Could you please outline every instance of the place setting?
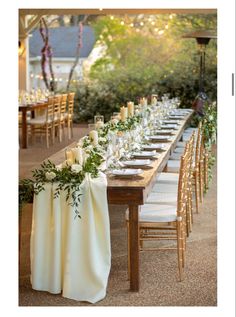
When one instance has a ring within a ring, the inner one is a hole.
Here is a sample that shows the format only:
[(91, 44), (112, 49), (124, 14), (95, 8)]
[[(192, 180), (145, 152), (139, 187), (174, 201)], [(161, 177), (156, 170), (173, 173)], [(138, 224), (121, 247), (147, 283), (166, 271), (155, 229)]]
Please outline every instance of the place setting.
[(139, 168), (140, 169), (130, 168), (124, 169), (126, 168), (122, 169), (114, 169), (109, 172), (109, 176), (112, 176), (116, 178), (140, 178), (140, 174), (141, 175), (143, 174), (143, 170)]
[(172, 141), (172, 137), (164, 135), (150, 135), (152, 136), (148, 136), (147, 139), (148, 141), (153, 142), (170, 142)]

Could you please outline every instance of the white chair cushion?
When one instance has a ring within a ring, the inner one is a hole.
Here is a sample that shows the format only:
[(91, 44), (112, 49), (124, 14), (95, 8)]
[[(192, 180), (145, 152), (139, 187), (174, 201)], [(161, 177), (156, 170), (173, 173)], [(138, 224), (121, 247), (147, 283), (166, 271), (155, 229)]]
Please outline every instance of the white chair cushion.
[(181, 142), (177, 142), (176, 147), (183, 147), (183, 149), (186, 145), (186, 142), (180, 141)]
[(197, 128), (191, 127), (187, 128), (184, 132), (185, 133), (193, 133), (195, 131), (196, 134), (198, 132), (198, 128), (196, 127)]
[(183, 147), (177, 147), (174, 149), (174, 153), (179, 153), (184, 154), (185, 148)]
[(148, 197), (146, 203), (149, 204), (161, 204), (172, 205), (177, 206), (177, 193), (167, 193), (151, 192)]
[(172, 160), (180, 160), (180, 159), (183, 154), (181, 153), (176, 152), (178, 153), (173, 152), (175, 153), (172, 153), (172, 154), (169, 159)]
[(51, 118), (48, 118), (47, 122), (45, 116), (43, 117), (39, 117), (30, 119), (26, 122), (29, 124), (36, 125), (43, 125), (47, 123), (51, 123), (52, 121), (53, 120)]
[[(141, 206), (139, 216), (139, 222), (154, 222), (152, 223), (159, 222), (169, 222), (176, 221), (177, 217), (176, 211), (176, 207), (174, 206), (166, 205), (144, 204), (146, 205)], [(129, 211), (127, 208), (126, 215), (126, 220), (130, 219), (129, 218)]]
[(177, 195), (178, 187), (178, 183), (160, 183), (158, 182), (153, 186), (152, 191), (152, 192), (161, 193), (176, 193)]
[(168, 173), (162, 172), (164, 173), (159, 174), (156, 179), (158, 183), (173, 183), (178, 184), (179, 176), (179, 174), (177, 173)]
[(182, 138), (183, 142), (188, 141), (189, 141), (192, 135), (193, 134), (187, 133), (185, 135), (185, 132), (182, 136)]
[(179, 173), (180, 165), (180, 160), (168, 160), (167, 165), (167, 172)]

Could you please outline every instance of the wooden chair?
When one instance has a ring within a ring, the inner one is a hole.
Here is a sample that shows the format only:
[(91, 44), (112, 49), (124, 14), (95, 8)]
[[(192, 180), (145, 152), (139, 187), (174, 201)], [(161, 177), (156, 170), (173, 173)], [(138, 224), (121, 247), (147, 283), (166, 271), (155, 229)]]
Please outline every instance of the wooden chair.
[(61, 136), (61, 130), (60, 132), (61, 124), (61, 117), (60, 113), (61, 109), (61, 95), (56, 95), (52, 97), (53, 99), (53, 111), (54, 115), (53, 126), (53, 144), (54, 142), (55, 137), (58, 137), (60, 142), (62, 141)]
[(49, 147), (49, 137), (51, 137), (52, 144), (53, 142), (53, 115), (54, 117), (53, 109), (53, 105), (51, 101), (49, 100), (47, 106), (45, 110), (44, 116), (36, 117), (28, 120), (27, 123), (31, 129), (30, 128), (31, 132), (32, 139), (34, 142), (36, 134), (40, 134), (40, 136), (45, 133), (46, 139), (46, 144), (48, 149)]
[[(186, 237), (186, 214), (187, 194), (188, 180), (190, 173), (188, 166), (189, 152), (186, 152), (181, 158), (181, 164), (179, 176), (177, 198), (177, 206), (152, 204), (146, 204), (140, 207), (139, 222), (139, 245), (141, 250), (173, 250), (171, 249), (177, 250), (178, 263), (179, 279), (181, 282), (183, 275), (183, 269), (185, 261)], [(153, 240), (174, 240), (177, 242), (176, 247), (168, 246), (157, 248), (152, 247), (146, 248), (145, 242)], [(129, 236), (129, 215), (127, 210), (126, 217), (128, 238)], [(128, 274), (130, 271), (130, 260), (128, 257)], [(128, 239), (128, 252), (130, 248), (129, 237)]]
[[(179, 174), (170, 173), (161, 173), (161, 175), (158, 175), (156, 183), (147, 199), (146, 203), (163, 204), (167, 204), (177, 206), (177, 194), (178, 190)], [(191, 177), (189, 177), (188, 184), (188, 198), (186, 208), (186, 219), (187, 237), (190, 233), (192, 231), (193, 215), (192, 192), (192, 186)], [(185, 154), (188, 150), (189, 153), (188, 160), (188, 170), (192, 169), (193, 152), (194, 136), (193, 132), (191, 139), (186, 143), (185, 150)], [(164, 183), (162, 180), (164, 177)], [(169, 175), (170, 174), (170, 178)]]
[(68, 93), (68, 110), (66, 116), (66, 121), (68, 129), (68, 137), (70, 140), (72, 136), (73, 138), (73, 123), (74, 107), (74, 101), (75, 93)]
[[(203, 201), (204, 178), (203, 166), (204, 167), (203, 145), (202, 130), (202, 124), (200, 121), (198, 127), (196, 131), (197, 131), (197, 135), (196, 142), (194, 146), (194, 159), (192, 163), (192, 184), (194, 185), (194, 189), (196, 206), (196, 211), (198, 214), (199, 210), (199, 202)], [(173, 173), (177, 173), (180, 165), (180, 160), (176, 159), (183, 153), (184, 149), (185, 144), (186, 146), (186, 141), (182, 142), (178, 142), (177, 145), (178, 146), (175, 150), (174, 153), (168, 162), (166, 171), (169, 172)]]
[(64, 128), (65, 127), (67, 112), (66, 113), (67, 109), (67, 96), (69, 95), (65, 94), (62, 94), (61, 97), (60, 103), (61, 101), (60, 108), (60, 133), (61, 133), (60, 137), (62, 140), (62, 134), (64, 139), (65, 135)]

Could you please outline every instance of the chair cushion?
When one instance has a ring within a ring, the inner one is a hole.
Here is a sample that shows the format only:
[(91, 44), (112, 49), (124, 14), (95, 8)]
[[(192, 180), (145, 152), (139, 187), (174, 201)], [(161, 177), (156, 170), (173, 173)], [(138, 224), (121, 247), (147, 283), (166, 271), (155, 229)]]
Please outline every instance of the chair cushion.
[(192, 135), (191, 133), (185, 133), (187, 134), (183, 133), (182, 138), (183, 142), (188, 141), (189, 141)]
[(178, 187), (178, 183), (160, 183), (158, 182), (153, 186), (152, 191), (152, 192), (161, 193), (176, 193), (177, 195)]
[(191, 134), (195, 131), (196, 134), (198, 132), (198, 128), (196, 127), (197, 128), (191, 127), (187, 128), (184, 132), (185, 133), (191, 133)]
[(158, 183), (173, 183), (177, 184), (179, 179), (179, 174), (177, 173), (168, 173), (162, 172), (164, 173), (159, 174), (156, 179)]
[(177, 142), (176, 147), (181, 147), (185, 148), (186, 144), (186, 142), (180, 141), (181, 142)]
[[(151, 223), (160, 222), (169, 222), (176, 221), (177, 217), (176, 211), (176, 207), (174, 206), (166, 205), (148, 204), (144, 204), (146, 205), (141, 206), (139, 216), (139, 222), (153, 222)], [(126, 215), (126, 220), (130, 219), (129, 218), (129, 211), (127, 208)]]
[(177, 147), (174, 149), (174, 153), (179, 153), (184, 154), (185, 148), (183, 147)]
[(27, 121), (28, 124), (35, 125), (43, 125), (47, 123), (51, 123), (52, 121), (53, 120), (49, 118), (47, 122), (45, 117), (36, 117), (38, 118), (34, 118)]
[(175, 153), (176, 152), (172, 153), (172, 154), (169, 159), (172, 160), (180, 160), (180, 159), (183, 154), (184, 153), (177, 153), (179, 152)]
[(180, 165), (180, 160), (168, 160), (167, 165), (167, 172), (179, 173)]
[(151, 192), (148, 197), (146, 203), (149, 204), (161, 204), (172, 205), (177, 206), (177, 194), (175, 193), (167, 193)]

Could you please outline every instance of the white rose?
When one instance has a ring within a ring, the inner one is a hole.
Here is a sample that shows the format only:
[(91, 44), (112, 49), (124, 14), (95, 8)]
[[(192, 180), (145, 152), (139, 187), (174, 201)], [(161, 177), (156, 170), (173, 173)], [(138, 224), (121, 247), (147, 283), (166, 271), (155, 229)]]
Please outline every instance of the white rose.
[(59, 171), (61, 171), (63, 167), (62, 164), (58, 164), (60, 165), (56, 165), (56, 169)]
[(106, 138), (104, 137), (99, 137), (99, 142), (103, 142), (102, 143), (106, 142)]
[(82, 166), (79, 164), (74, 164), (71, 166), (71, 170), (74, 172), (78, 173), (82, 170)]
[(56, 177), (56, 174), (53, 172), (46, 172), (45, 175), (47, 180), (51, 181), (52, 180)]
[(93, 145), (90, 145), (85, 148), (86, 153), (90, 153), (93, 149), (94, 148)]

